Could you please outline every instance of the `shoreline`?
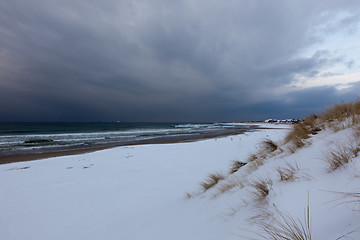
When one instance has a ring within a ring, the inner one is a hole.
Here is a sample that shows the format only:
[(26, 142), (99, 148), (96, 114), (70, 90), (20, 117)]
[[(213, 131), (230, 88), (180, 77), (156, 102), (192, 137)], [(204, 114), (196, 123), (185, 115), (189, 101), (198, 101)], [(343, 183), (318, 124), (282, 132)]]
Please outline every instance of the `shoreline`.
[(121, 143), (109, 146), (95, 146), (86, 148), (76, 149), (72, 149), (60, 151), (47, 152), (39, 153), (28, 153), (19, 155), (5, 156), (0, 156), (0, 165), (13, 163), (20, 162), (33, 161), (50, 158), (83, 154), (119, 147), (126, 146), (146, 145), (153, 144), (165, 144), (180, 143), (195, 142), (215, 138), (220, 138), (224, 137), (237, 135), (242, 134), (247, 132), (251, 132), (263, 129), (282, 129), (278, 127), (273, 127), (279, 124), (259, 123), (246, 123), (246, 125), (252, 126), (248, 129), (244, 129), (232, 132), (221, 133), (215, 134), (203, 134), (200, 136), (193, 135), (184, 137), (163, 137), (132, 142), (126, 143)]
[(101, 146), (79, 149), (49, 152), (39, 153), (8, 156), (0, 157), (0, 165), (13, 163), (39, 160), (49, 158), (74, 155), (83, 154), (124, 146), (148, 145), (151, 144), (165, 144), (180, 143), (193, 142), (205, 140), (215, 138), (220, 138), (229, 136), (242, 134), (246, 132), (249, 132), (265, 128), (258, 126), (253, 126), (252, 128), (244, 130), (219, 134), (204, 135), (198, 136), (187, 136), (186, 138), (182, 138), (178, 139), (170, 137), (166, 138), (167, 137), (139, 141), (132, 143), (126, 143), (108, 146)]

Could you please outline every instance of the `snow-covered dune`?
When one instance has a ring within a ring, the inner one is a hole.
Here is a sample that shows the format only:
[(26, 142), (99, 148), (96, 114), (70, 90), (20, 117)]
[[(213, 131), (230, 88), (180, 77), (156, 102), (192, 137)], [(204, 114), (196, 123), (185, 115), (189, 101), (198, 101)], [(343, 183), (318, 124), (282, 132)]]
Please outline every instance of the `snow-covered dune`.
[[(242, 239), (251, 238), (262, 239), (254, 233), (262, 233), (259, 223), (277, 219), (280, 211), (302, 221), (309, 196), (311, 227), (313, 239), (334, 239), (360, 227), (360, 214), (353, 203), (339, 204), (346, 201), (343, 197), (328, 191), (359, 192), (360, 172), (359, 157), (353, 158), (349, 163), (334, 171), (329, 172), (328, 164), (323, 160), (328, 150), (340, 143), (355, 139), (353, 129), (347, 129), (335, 132), (331, 130), (322, 131), (308, 139), (306, 145), (293, 153), (281, 143), (290, 130), (286, 124), (283, 128), (273, 129), (264, 129), (239, 135), (186, 143), (144, 145), (121, 147), (79, 155), (60, 157), (35, 161), (0, 165), (0, 239), (14, 240), (43, 239), (89, 240), (96, 239), (139, 239), (173, 239)], [(265, 140), (271, 140), (281, 147), (267, 153), (261, 164), (248, 163), (233, 174), (228, 173), (233, 161), (246, 162), (251, 153), (260, 154)], [(206, 191), (201, 186), (209, 173), (221, 173), (225, 178)], [(270, 182), (268, 194), (262, 199), (256, 197), (254, 185), (260, 179)], [(289, 166), (296, 168), (292, 179), (285, 181), (280, 179), (278, 168)], [(360, 239), (360, 232), (355, 232), (350, 235), (353, 239)]]

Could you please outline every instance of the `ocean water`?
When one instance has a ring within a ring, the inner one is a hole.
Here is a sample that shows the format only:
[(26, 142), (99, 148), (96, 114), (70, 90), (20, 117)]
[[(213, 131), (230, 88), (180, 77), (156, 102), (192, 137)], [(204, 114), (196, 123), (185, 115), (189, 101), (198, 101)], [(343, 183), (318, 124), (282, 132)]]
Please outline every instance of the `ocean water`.
[(102, 123), (0, 123), (0, 157), (38, 153), (63, 151), (81, 149), (89, 149), (98, 147), (113, 146), (142, 143), (156, 143), (181, 140), (185, 140), (225, 134), (236, 133), (250, 130), (251, 126), (247, 125), (232, 123), (145, 123), (100, 122)]

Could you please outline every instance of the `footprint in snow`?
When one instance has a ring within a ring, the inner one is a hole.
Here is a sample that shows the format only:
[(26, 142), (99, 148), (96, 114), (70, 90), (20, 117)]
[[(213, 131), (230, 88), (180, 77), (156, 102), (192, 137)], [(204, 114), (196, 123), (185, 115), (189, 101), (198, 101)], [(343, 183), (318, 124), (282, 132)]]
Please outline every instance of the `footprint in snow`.
[(83, 169), (86, 169), (91, 167), (95, 164), (91, 164), (88, 166), (84, 166)]

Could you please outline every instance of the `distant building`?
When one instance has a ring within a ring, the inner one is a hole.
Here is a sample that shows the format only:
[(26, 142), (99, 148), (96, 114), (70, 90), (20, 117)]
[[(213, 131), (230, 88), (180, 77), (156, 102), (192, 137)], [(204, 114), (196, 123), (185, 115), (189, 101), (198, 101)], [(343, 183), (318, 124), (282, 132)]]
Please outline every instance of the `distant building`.
[(263, 122), (268, 123), (275, 123), (279, 121), (275, 119), (274, 119), (268, 119)]
[(271, 119), (267, 119), (263, 122), (268, 123), (298, 123), (302, 121), (299, 119), (287, 119), (279, 120), (273, 119), (269, 118)]

